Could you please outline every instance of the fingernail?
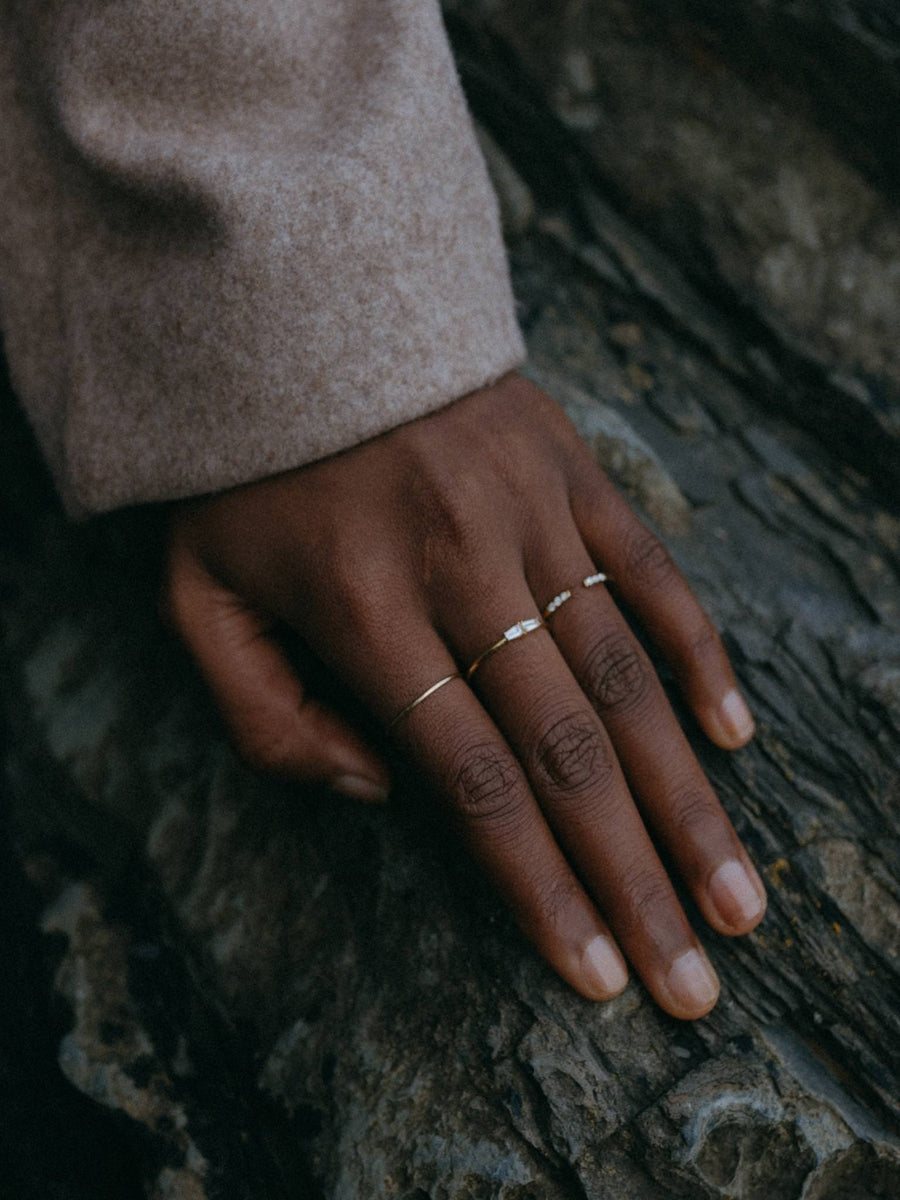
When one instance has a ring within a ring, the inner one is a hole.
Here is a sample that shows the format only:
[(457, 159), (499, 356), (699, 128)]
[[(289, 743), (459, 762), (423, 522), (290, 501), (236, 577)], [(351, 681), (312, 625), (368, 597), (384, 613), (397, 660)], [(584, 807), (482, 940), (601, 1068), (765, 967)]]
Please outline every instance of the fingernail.
[(600, 993), (605, 999), (619, 993), (625, 988), (628, 978), (624, 962), (610, 939), (603, 935), (597, 935), (585, 946), (582, 963), (584, 974), (589, 991)]
[(703, 953), (696, 949), (691, 949), (678, 957), (670, 967), (666, 980), (668, 991), (678, 1007), (692, 1011), (705, 1013), (713, 1006), (718, 995), (719, 987), (717, 978), (711, 966)]
[(716, 870), (710, 879), (708, 886), (709, 895), (722, 920), (730, 926), (743, 925), (758, 918), (765, 906), (765, 902), (744, 866), (734, 858), (725, 862)]
[(751, 737), (755, 730), (755, 722), (741, 694), (735, 689), (731, 689), (722, 700), (720, 707), (720, 715), (721, 721), (727, 733), (734, 741), (743, 743)]
[(356, 775), (346, 774), (334, 778), (331, 782), (331, 786), (334, 790), (354, 799), (366, 802), (383, 802), (388, 798), (389, 792), (386, 786), (374, 780)]

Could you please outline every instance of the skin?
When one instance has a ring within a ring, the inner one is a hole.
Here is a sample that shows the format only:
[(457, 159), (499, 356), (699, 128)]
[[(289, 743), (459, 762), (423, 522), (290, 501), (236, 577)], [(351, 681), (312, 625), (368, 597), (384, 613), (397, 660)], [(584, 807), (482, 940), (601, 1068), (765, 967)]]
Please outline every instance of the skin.
[(574, 593), (542, 630), (504, 647), (482, 664), (470, 684), (455, 679), (397, 722), (390, 735), (446, 807), (463, 839), (538, 950), (563, 978), (589, 999), (607, 999), (624, 988), (627, 959), (661, 1007), (678, 1018), (700, 1018), (716, 1004), (718, 981), (681, 907), (657, 848), (667, 853), (711, 927), (723, 934), (743, 934), (760, 922), (766, 905), (763, 886), (683, 734), (650, 663), (605, 586), (584, 589), (579, 581), (601, 567), (664, 655), (705, 733), (722, 748), (737, 749), (754, 731), (720, 639), (668, 555), (606, 479), (555, 402), (520, 376), (512, 374), (442, 410), (329, 459), (234, 490), (177, 505), (169, 537), (167, 609), (213, 691), (238, 749), (258, 767), (302, 780), (320, 781), (365, 801), (385, 798), (389, 785), (388, 767), (360, 733), (308, 694), (273, 636), (279, 621), (297, 631), (315, 657), (347, 686), (384, 726), (436, 680), (468, 665), (514, 621), (538, 614), (564, 586)]

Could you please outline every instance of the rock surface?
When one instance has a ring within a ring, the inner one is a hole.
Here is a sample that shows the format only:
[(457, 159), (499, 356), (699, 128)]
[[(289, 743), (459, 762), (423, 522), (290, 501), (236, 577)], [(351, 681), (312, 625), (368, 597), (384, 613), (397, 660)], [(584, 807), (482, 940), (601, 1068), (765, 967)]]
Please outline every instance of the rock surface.
[[(661, 1014), (636, 983), (608, 1006), (581, 1001), (539, 962), (462, 855), (447, 841), (420, 786), (408, 779), (391, 806), (379, 811), (258, 779), (234, 760), (192, 667), (156, 620), (151, 548), (159, 541), (153, 513), (127, 513), (80, 528), (64, 527), (9, 399), (0, 406), (0, 611), (8, 751), (3, 785), (16, 851), (43, 903), (43, 927), (57, 956), (56, 985), (71, 1014), (58, 1054), (66, 1077), (128, 1129), (148, 1194), (160, 1200), (262, 1196), (343, 1200), (660, 1200), (849, 1200), (900, 1194), (900, 514), (885, 485), (900, 454), (891, 397), (896, 347), (854, 291), (836, 311), (858, 331), (866, 363), (757, 275), (761, 247), (726, 216), (742, 173), (760, 149), (755, 128), (739, 140), (721, 71), (689, 30), (715, 26), (716, 5), (684, 4), (684, 33), (659, 79), (662, 36), (647, 27), (666, 4), (550, 4), (555, 22), (497, 0), (456, 6), (454, 29), (467, 86), (507, 101), (479, 114), (515, 168), (513, 269), (536, 378), (553, 387), (606, 467), (660, 531), (722, 630), (760, 725), (756, 742), (734, 757), (712, 749), (684, 716), (693, 744), (769, 884), (770, 912), (755, 935), (736, 941), (703, 934), (724, 984), (722, 1001), (706, 1020), (684, 1025)], [(878, 6), (745, 3), (748, 60), (782, 20), (831, 30), (835, 68), (858, 42), (870, 57), (900, 43), (893, 17), (864, 37), (857, 24)], [(674, 73), (690, 67), (713, 80), (690, 111), (689, 132), (723, 112), (704, 171), (688, 186), (691, 147), (669, 146), (663, 99)], [(837, 116), (832, 155), (879, 199), (866, 231), (839, 223), (832, 234), (849, 252), (888, 220), (896, 161), (882, 163), (875, 142), (849, 155)], [(521, 146), (548, 146), (573, 186), (554, 192)], [(755, 86), (798, 122), (822, 119), (766, 76)], [(700, 271), (668, 206), (683, 190), (698, 216), (683, 222), (706, 254)], [(641, 207), (640, 138), (653, 136), (655, 190)], [(850, 90), (835, 79), (819, 102), (851, 123)], [(647, 111), (629, 114), (623, 77), (647, 76)], [(801, 237), (772, 199), (770, 248)], [(609, 64), (613, 35), (631, 44), (631, 60)], [(623, 122), (619, 147), (600, 120), (594, 108)], [(509, 66), (511, 52), (526, 58), (536, 83)], [(788, 136), (768, 140), (772, 160), (787, 156)], [(847, 424), (857, 429), (855, 467), (847, 464)], [(572, 120), (573, 87), (589, 108)], [(877, 425), (879, 448), (862, 454)]]
[[(545, 202), (577, 204), (590, 234), (627, 278), (696, 336), (708, 341), (730, 369), (812, 429), (824, 419), (844, 433), (844, 454), (895, 481), (900, 464), (900, 153), (896, 114), (900, 105), (900, 16), (890, 0), (832, 0), (828, 3), (746, 0), (726, 5), (708, 0), (451, 0), (447, 4), (472, 105), (533, 175)], [(630, 237), (623, 240), (590, 190), (627, 217), (669, 257), (662, 274)], [(685, 282), (708, 301), (719, 321), (686, 299)], [(723, 327), (741, 330), (738, 343), (722, 338)], [(545, 100), (559, 126), (547, 126)]]

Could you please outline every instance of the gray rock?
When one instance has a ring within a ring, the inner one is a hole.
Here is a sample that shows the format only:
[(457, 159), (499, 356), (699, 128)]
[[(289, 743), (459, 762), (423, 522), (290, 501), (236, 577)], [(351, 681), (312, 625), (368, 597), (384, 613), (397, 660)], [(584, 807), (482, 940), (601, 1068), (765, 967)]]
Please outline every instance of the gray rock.
[(498, 199), (504, 236), (511, 241), (522, 236), (533, 222), (535, 215), (535, 205), (530, 189), (488, 131), (482, 126), (477, 126), (476, 130), (491, 182)]
[(563, 377), (546, 373), (533, 366), (526, 366), (525, 373), (559, 401), (585, 441), (590, 445), (599, 464), (620, 487), (634, 500), (661, 530), (674, 535), (686, 533), (690, 525), (691, 506), (657, 455), (645, 440), (638, 435), (621, 413), (590, 396)]
[[(570, 177), (602, 247), (621, 242), (621, 209), (656, 248), (650, 255), (641, 240), (626, 236), (626, 269), (635, 287), (710, 339), (710, 308), (743, 324), (744, 346), (728, 347), (776, 403), (813, 427), (828, 421), (842, 425), (852, 461), (878, 464), (895, 481), (900, 462), (900, 221), (896, 113), (900, 100), (900, 32), (895, 9), (876, 0), (783, 4), (752, 0), (726, 6), (705, 0), (687, 5), (670, 0), (459, 0), (445, 4), (454, 17), (504, 43), (498, 72), (514, 53), (590, 166)], [(651, 260), (662, 248), (671, 258), (664, 273)], [(619, 214), (613, 211), (600, 190), (619, 198)]]

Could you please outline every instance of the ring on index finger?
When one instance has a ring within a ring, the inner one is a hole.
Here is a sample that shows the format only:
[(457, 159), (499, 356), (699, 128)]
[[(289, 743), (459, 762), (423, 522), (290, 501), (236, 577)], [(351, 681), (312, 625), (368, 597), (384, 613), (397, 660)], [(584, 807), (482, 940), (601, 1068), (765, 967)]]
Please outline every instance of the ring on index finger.
[(392, 718), (387, 727), (386, 732), (390, 734), (398, 723), (422, 703), (447, 684), (461, 677), (460, 672), (454, 672), (440, 679), (430, 686), (410, 703), (403, 708)]

